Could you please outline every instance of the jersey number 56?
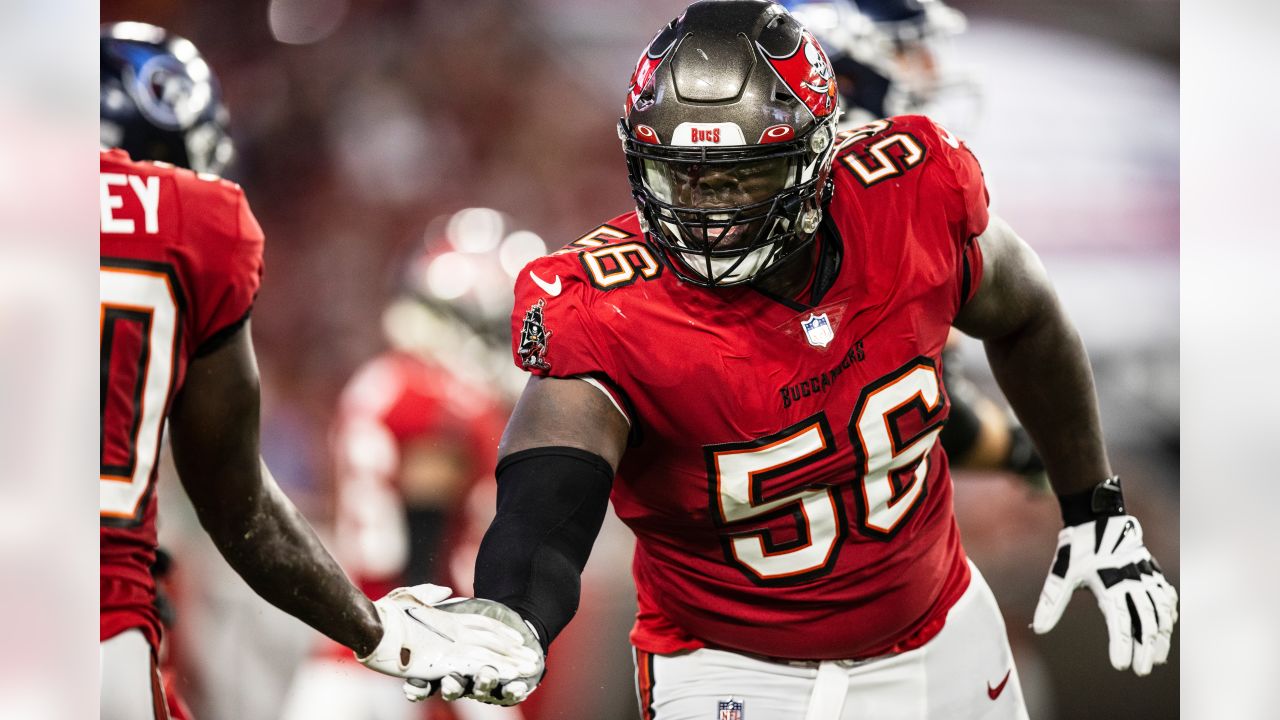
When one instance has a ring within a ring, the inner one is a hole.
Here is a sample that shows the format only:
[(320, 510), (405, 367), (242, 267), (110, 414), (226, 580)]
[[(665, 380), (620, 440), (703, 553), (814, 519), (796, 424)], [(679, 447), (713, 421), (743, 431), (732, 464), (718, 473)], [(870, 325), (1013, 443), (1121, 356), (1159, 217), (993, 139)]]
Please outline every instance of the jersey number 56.
[[(727, 560), (760, 585), (796, 585), (830, 572), (848, 532), (847, 511), (838, 485), (816, 485), (782, 494), (767, 492), (768, 480), (792, 474), (837, 452), (835, 441), (824, 412), (818, 414), (770, 436), (745, 442), (704, 447), (710, 484), (712, 518), (727, 531), (722, 540)], [(847, 427), (856, 463), (853, 487), (857, 531), (873, 539), (889, 540), (924, 498), (929, 454), (941, 430), (944, 402), (937, 371), (932, 360), (920, 357), (863, 389)], [(757, 523), (790, 515), (795, 524), (795, 538), (778, 541), (767, 528), (735, 532), (732, 526), (751, 521)], [(918, 413), (922, 430), (904, 438), (899, 430), (899, 420), (909, 413)]]

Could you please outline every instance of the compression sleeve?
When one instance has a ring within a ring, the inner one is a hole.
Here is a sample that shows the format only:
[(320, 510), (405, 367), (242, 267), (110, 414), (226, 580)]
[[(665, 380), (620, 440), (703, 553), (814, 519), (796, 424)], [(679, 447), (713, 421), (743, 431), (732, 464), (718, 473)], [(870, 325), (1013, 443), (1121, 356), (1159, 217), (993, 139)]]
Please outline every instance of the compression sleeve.
[(482, 542), (476, 560), (474, 588), (476, 597), (491, 599), (511, 607), (533, 626), (545, 650), (576, 613), (580, 594), (580, 576), (604, 519), (614, 472), (602, 457), (579, 449), (564, 447), (541, 447), (513, 453), (500, 461), (496, 471), (498, 486), (497, 513)]

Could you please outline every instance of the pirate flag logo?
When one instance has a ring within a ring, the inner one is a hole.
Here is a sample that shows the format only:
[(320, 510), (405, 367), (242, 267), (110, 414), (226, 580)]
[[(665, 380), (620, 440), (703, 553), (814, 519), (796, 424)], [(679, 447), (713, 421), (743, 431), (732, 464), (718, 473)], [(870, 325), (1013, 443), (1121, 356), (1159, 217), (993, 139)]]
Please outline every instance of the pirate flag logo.
[(518, 353), (522, 360), (523, 367), (537, 369), (545, 371), (550, 369), (550, 364), (545, 357), (547, 349), (547, 341), (551, 333), (545, 329), (543, 317), (543, 309), (545, 305), (545, 299), (540, 299), (527, 309), (524, 316)]

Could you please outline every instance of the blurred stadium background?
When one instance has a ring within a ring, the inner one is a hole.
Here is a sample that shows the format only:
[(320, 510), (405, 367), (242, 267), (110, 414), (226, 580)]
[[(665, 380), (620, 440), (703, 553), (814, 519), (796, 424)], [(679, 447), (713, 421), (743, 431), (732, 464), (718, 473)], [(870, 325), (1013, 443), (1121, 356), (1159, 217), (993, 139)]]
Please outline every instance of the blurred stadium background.
[[(254, 334), (264, 375), (264, 453), (278, 480), (321, 529), (331, 520), (333, 503), (328, 435), (338, 394), (355, 367), (383, 347), (380, 314), (395, 289), (393, 268), (439, 215), (476, 205), (497, 208), (556, 248), (631, 206), (614, 125), (635, 57), (656, 28), (684, 7), (683, 0), (631, 3), (576, 0), (413, 2), (406, 0), (103, 0), (102, 21), (141, 20), (167, 27), (195, 42), (221, 79), (239, 156), (231, 177), (243, 184), (268, 237), (266, 278), (254, 315)], [(1152, 549), (1179, 584), (1178, 121), (1179, 8), (1176, 0), (952, 0), (969, 17), (969, 31), (953, 40), (952, 57), (982, 84), (981, 115), (963, 134), (983, 162), (996, 209), (1041, 253), (1091, 351), (1112, 455)], [(1169, 665), (1144, 680), (1110, 670), (1102, 621), (1086, 594), (1079, 596), (1054, 634), (1035, 638), (1027, 628), (1059, 524), (1056, 502), (1009, 477), (959, 475), (956, 504), (967, 549), (993, 586), (1005, 613), (1033, 717), (1054, 720), (1090, 717), (1167, 718), (1178, 717), (1178, 634)], [(215, 555), (174, 484), (162, 489), (161, 539), (176, 556), (179, 682), (199, 719), (276, 719), (294, 669), (314, 641), (312, 632), (257, 600)], [(572, 630), (591, 651), (553, 653), (542, 718), (632, 718), (635, 714), (627, 634), (632, 610), (628, 533), (614, 521), (607, 527), (588, 567), (582, 611)], [(965, 344), (961, 356), (980, 382), (988, 383), (980, 348)]]

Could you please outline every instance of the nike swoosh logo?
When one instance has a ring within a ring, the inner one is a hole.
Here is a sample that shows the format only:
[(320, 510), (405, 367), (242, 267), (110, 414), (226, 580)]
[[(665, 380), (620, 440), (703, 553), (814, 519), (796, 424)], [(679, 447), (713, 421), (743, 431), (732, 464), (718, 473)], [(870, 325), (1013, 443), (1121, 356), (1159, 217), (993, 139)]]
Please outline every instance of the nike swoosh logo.
[(1134, 524), (1132, 520), (1128, 520), (1123, 528), (1111, 552), (1114, 553), (1129, 532), (1134, 529)]
[(413, 608), (405, 608), (404, 613), (411, 619), (429, 630), (444, 639), (452, 643), (456, 643), (455, 639), (445, 634), (435, 627), (416, 616), (413, 612)]
[(998, 698), (1003, 691), (1011, 675), (1011, 668), (1005, 675), (1001, 682), (993, 689), (988, 682), (988, 688), (987, 690), (989, 698), (994, 701)]
[(946, 129), (939, 125), (938, 127), (941, 132), (942, 139), (949, 145), (955, 149), (959, 149), (959, 140), (952, 135), (949, 130)]
[(549, 283), (538, 276), (531, 270), (528, 275), (541, 289), (553, 297), (559, 295), (562, 289), (562, 283), (558, 273), (555, 277), (554, 282)]

